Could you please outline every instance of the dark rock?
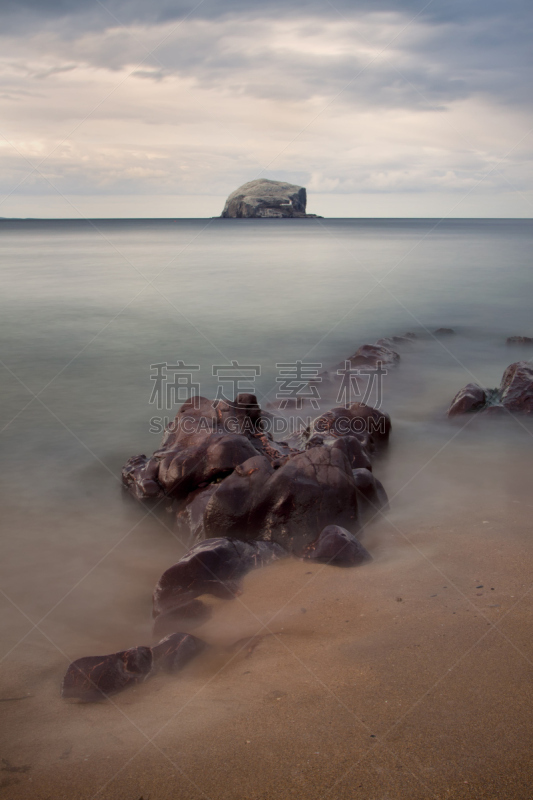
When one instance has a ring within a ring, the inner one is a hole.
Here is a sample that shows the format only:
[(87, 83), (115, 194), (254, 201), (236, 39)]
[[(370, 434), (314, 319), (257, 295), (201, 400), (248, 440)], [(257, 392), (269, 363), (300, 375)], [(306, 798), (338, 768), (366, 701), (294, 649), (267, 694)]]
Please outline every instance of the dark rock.
[(533, 413), (533, 362), (520, 361), (512, 364), (505, 370), (499, 390), (502, 405), (509, 411), (529, 414)]
[(309, 438), (317, 434), (322, 436), (327, 435), (335, 437), (354, 436), (359, 439), (367, 452), (371, 452), (373, 441), (386, 442), (389, 438), (391, 427), (390, 417), (384, 412), (361, 403), (353, 403), (346, 407), (336, 407), (324, 413), (313, 421), (307, 433)]
[(303, 554), (304, 558), (339, 566), (354, 566), (372, 560), (372, 556), (354, 536), (344, 528), (337, 525), (329, 525), (323, 529), (315, 541), (306, 548)]
[(172, 613), (176, 620), (180, 613), (185, 614), (189, 613), (191, 602), (203, 594), (210, 594), (223, 599), (230, 599), (241, 594), (241, 580), (247, 572), (255, 568), (266, 565), (286, 555), (285, 551), (276, 544), (261, 542), (246, 542), (233, 540), (225, 538), (208, 539), (194, 546), (178, 562), (163, 573), (154, 590), (153, 597), (153, 616)]
[(357, 494), (349, 460), (341, 448), (318, 446), (292, 456), (279, 469), (274, 470), (266, 459), (257, 457), (243, 464), (221, 483), (207, 505), (204, 520), (206, 535), (214, 536), (223, 534), (245, 540), (254, 539), (279, 543), (288, 551), (298, 554), (304, 547), (312, 542), (327, 523), (334, 522), (350, 529), (358, 529)]
[(486, 390), (476, 384), (470, 383), (460, 390), (454, 398), (448, 410), (448, 416), (453, 416), (479, 410), (483, 408), (488, 401), (488, 396)]
[(264, 179), (257, 179), (244, 184), (229, 195), (221, 216), (225, 218), (285, 218), (289, 217), (312, 218), (318, 216), (306, 213), (306, 188), (280, 181), (275, 181)]
[(159, 470), (159, 463), (156, 459), (141, 455), (131, 457), (127, 462), (122, 471), (122, 481), (124, 486), (139, 500), (154, 500), (164, 497), (164, 492), (162, 487), (157, 479)]
[(369, 367), (373, 369), (377, 368), (379, 362), (383, 368), (391, 368), (396, 366), (400, 361), (400, 355), (389, 347), (378, 344), (367, 344), (362, 346), (348, 359), (352, 368), (361, 367)]
[(190, 634), (177, 632), (167, 636), (152, 648), (153, 662), (154, 669), (170, 672), (176, 672), (184, 668), (192, 659), (206, 648), (206, 643), (200, 639)]
[(359, 438), (352, 435), (348, 435), (335, 439), (330, 440), (332, 449), (338, 449), (345, 454), (352, 470), (362, 468), (372, 471), (372, 467), (367, 450)]
[(273, 461), (286, 456), (293, 452), (288, 446), (274, 441), (272, 435), (262, 429), (262, 412), (254, 395), (240, 393), (234, 402), (212, 401), (202, 397), (196, 399), (196, 404), (191, 401), (182, 405), (173, 423), (165, 433), (161, 447), (150, 459), (143, 455), (131, 458), (124, 467), (122, 474), (123, 483), (138, 500), (149, 500), (167, 496), (180, 501), (196, 490), (221, 480), (232, 472), (235, 467), (258, 453)]
[(433, 332), (435, 336), (445, 336), (454, 334), (455, 332), (453, 329), (449, 328), (440, 328)]
[(340, 450), (346, 454), (352, 470), (363, 467), (371, 471), (372, 467), (368, 453), (359, 437), (347, 435), (337, 439), (333, 436), (315, 434), (305, 443), (305, 451), (314, 447), (326, 445)]
[(63, 680), (61, 691), (62, 697), (69, 699), (73, 698), (88, 702), (100, 701), (128, 687), (144, 681), (150, 673), (152, 666), (152, 650), (148, 647), (141, 646), (109, 655), (84, 657), (72, 662), (69, 666)]
[(474, 411), (480, 411), (484, 413), (497, 416), (509, 412), (513, 412), (529, 414), (533, 413), (533, 362), (520, 361), (512, 364), (505, 370), (499, 389), (483, 389), (475, 384), (469, 384), (456, 395), (448, 411), (448, 416)]
[(533, 344), (533, 338), (528, 337), (524, 336), (514, 336), (507, 338), (506, 342), (508, 345), (517, 344), (524, 344), (528, 345)]
[(399, 344), (401, 345), (406, 344), (412, 344), (414, 339), (410, 336), (396, 336), (387, 337), (376, 340), (376, 344), (387, 348), (388, 349), (392, 349), (393, 346)]
[(380, 512), (387, 510), (389, 506), (387, 494), (381, 482), (367, 469), (363, 468), (353, 470), (353, 475), (357, 490), (359, 508), (362, 520), (375, 517)]
[(205, 509), (210, 498), (217, 487), (217, 483), (211, 483), (207, 487), (195, 490), (188, 495), (179, 509), (176, 515), (177, 533), (185, 539), (189, 537), (193, 540), (198, 541), (204, 539), (203, 520)]

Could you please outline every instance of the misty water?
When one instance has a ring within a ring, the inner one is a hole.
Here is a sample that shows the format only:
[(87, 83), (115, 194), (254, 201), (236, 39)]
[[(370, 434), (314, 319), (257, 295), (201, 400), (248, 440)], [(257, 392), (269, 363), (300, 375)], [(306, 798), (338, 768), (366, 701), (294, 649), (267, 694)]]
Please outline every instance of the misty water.
[[(161, 436), (150, 431), (152, 417), (165, 415), (149, 402), (152, 389), (151, 364), (199, 364), (202, 395), (214, 396), (213, 364), (260, 365), (255, 389), (262, 405), (276, 398), (276, 363), (301, 360), (331, 367), (376, 338), (412, 331), (418, 339), (400, 348), (401, 365), (384, 378), (383, 408), (392, 415), (393, 431), (389, 451), (374, 467), (392, 499), (391, 518), (406, 531), (412, 524), (445, 524), (464, 510), (510, 509), (531, 504), (532, 421), (513, 417), (446, 420), (446, 409), (456, 392), (469, 381), (495, 388), (508, 364), (533, 355), (526, 347), (505, 345), (506, 336), (533, 334), (531, 309), (533, 222), (525, 220), (211, 220), (0, 221), (2, 379), (1, 386), (1, 519), (2, 654), (9, 653), (4, 664), (21, 665), (32, 692), (39, 692), (41, 646), (32, 633), (18, 645), (36, 621), (58, 650), (47, 675), (58, 686), (67, 659), (149, 642), (151, 591), (161, 572), (177, 560), (184, 546), (174, 535), (171, 514), (152, 516), (122, 494), (119, 470), (131, 455), (157, 450)], [(438, 339), (432, 332), (441, 327), (453, 328), (456, 334)]]

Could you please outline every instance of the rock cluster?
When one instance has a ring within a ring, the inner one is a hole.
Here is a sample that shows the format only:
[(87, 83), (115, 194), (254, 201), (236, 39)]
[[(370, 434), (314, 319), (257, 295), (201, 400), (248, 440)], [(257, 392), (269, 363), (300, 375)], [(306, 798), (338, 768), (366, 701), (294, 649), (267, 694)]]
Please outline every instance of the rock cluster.
[(80, 700), (84, 702), (95, 702), (103, 700), (127, 688), (138, 684), (160, 671), (173, 672), (179, 671), (206, 646), (203, 641), (189, 634), (175, 633), (164, 638), (153, 648), (140, 646), (108, 655), (85, 657), (70, 663), (62, 683), (61, 692), (63, 698)]
[(306, 196), (306, 188), (284, 182), (264, 179), (256, 179), (243, 185), (230, 194), (226, 201), (221, 217), (226, 218), (316, 218), (317, 215), (306, 213), (307, 194)]
[(469, 384), (459, 391), (453, 400), (448, 410), (448, 417), (466, 413), (483, 411), (492, 413), (508, 411), (529, 414), (533, 414), (533, 362), (520, 361), (512, 364), (505, 370), (499, 387), (495, 389), (485, 389), (476, 384)]
[(386, 442), (390, 431), (390, 419), (382, 412), (359, 403), (333, 409), (317, 419), (295, 442), (276, 442), (265, 428), (263, 414), (254, 395), (241, 394), (232, 402), (201, 399), (183, 404), (161, 446), (150, 458), (143, 455), (130, 458), (123, 471), (123, 483), (138, 500), (156, 500), (166, 497), (174, 503), (178, 526), (183, 535), (193, 534), (197, 539), (226, 537), (243, 541), (249, 540), (276, 543), (297, 556), (314, 540), (326, 525), (336, 524), (356, 533), (361, 528), (359, 490), (352, 470), (367, 470), (372, 483), (370, 455), (376, 444)]
[(533, 345), (533, 338), (525, 336), (513, 336), (507, 338), (506, 343), (509, 345), (518, 344), (529, 345)]
[[(172, 425), (167, 428), (160, 448), (151, 456), (135, 455), (126, 464), (122, 473), (124, 487), (141, 503), (172, 503), (179, 532), (198, 543), (160, 577), (153, 594), (154, 639), (167, 635), (153, 647), (141, 646), (112, 654), (78, 659), (69, 666), (62, 685), (62, 697), (87, 701), (100, 700), (144, 680), (162, 669), (175, 673), (206, 647), (205, 642), (179, 630), (185, 622), (203, 621), (210, 611), (200, 598), (207, 593), (226, 600), (240, 595), (243, 575), (288, 555), (340, 566), (356, 566), (372, 559), (357, 537), (366, 521), (388, 507), (386, 491), (372, 473), (372, 455), (387, 444), (392, 424), (387, 414), (360, 402), (334, 408), (318, 416), (308, 427), (289, 441), (274, 441), (267, 424), (273, 415), (261, 409), (254, 394), (239, 394), (234, 401), (214, 401), (201, 397), (183, 404)], [(410, 342), (413, 334), (361, 346), (349, 360), (353, 365), (376, 366), (378, 362), (395, 367), (400, 357), (389, 345)]]

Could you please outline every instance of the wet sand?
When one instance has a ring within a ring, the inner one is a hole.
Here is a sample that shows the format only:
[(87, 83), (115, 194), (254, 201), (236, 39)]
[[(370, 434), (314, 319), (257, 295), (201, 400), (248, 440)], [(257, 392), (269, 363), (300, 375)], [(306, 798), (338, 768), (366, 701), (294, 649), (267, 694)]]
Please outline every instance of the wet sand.
[[(0, 777), (1, 797), (46, 800), (104, 798), (127, 800), (269, 798), (477, 798), (530, 799), (533, 768), (531, 717), (532, 706), (533, 648), (529, 629), (532, 607), (531, 507), (519, 501), (502, 504), (497, 492), (478, 514), (460, 507), (431, 526), (423, 514), (413, 523), (401, 510), (375, 522), (363, 537), (376, 561), (357, 569), (343, 569), (290, 560), (248, 575), (241, 599), (225, 602), (212, 600), (213, 617), (194, 631), (214, 646), (176, 676), (160, 676), (101, 705), (68, 704), (59, 698), (59, 683), (67, 661), (52, 643), (35, 630), (5, 663), (1, 707), (4, 718)], [(112, 635), (101, 643), (109, 652), (141, 641), (117, 641)], [(78, 649), (71, 657), (88, 654), (81, 631)]]

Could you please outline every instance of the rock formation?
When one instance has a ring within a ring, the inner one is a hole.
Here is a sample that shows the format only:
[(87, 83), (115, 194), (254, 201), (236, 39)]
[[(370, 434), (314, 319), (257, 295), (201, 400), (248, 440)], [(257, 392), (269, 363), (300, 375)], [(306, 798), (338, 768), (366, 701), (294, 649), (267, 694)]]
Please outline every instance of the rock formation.
[(513, 336), (507, 338), (506, 342), (508, 345), (519, 344), (529, 345), (533, 344), (533, 338), (525, 336)]
[(459, 391), (453, 400), (448, 411), (448, 417), (475, 411), (491, 412), (506, 411), (529, 414), (533, 413), (533, 362), (520, 361), (512, 364), (505, 371), (498, 389), (485, 389), (475, 384), (469, 384)]
[(229, 195), (223, 210), (221, 217), (226, 218), (315, 218), (318, 216), (306, 213), (306, 207), (307, 197), (305, 188), (284, 182), (264, 179), (257, 179), (244, 184)]

